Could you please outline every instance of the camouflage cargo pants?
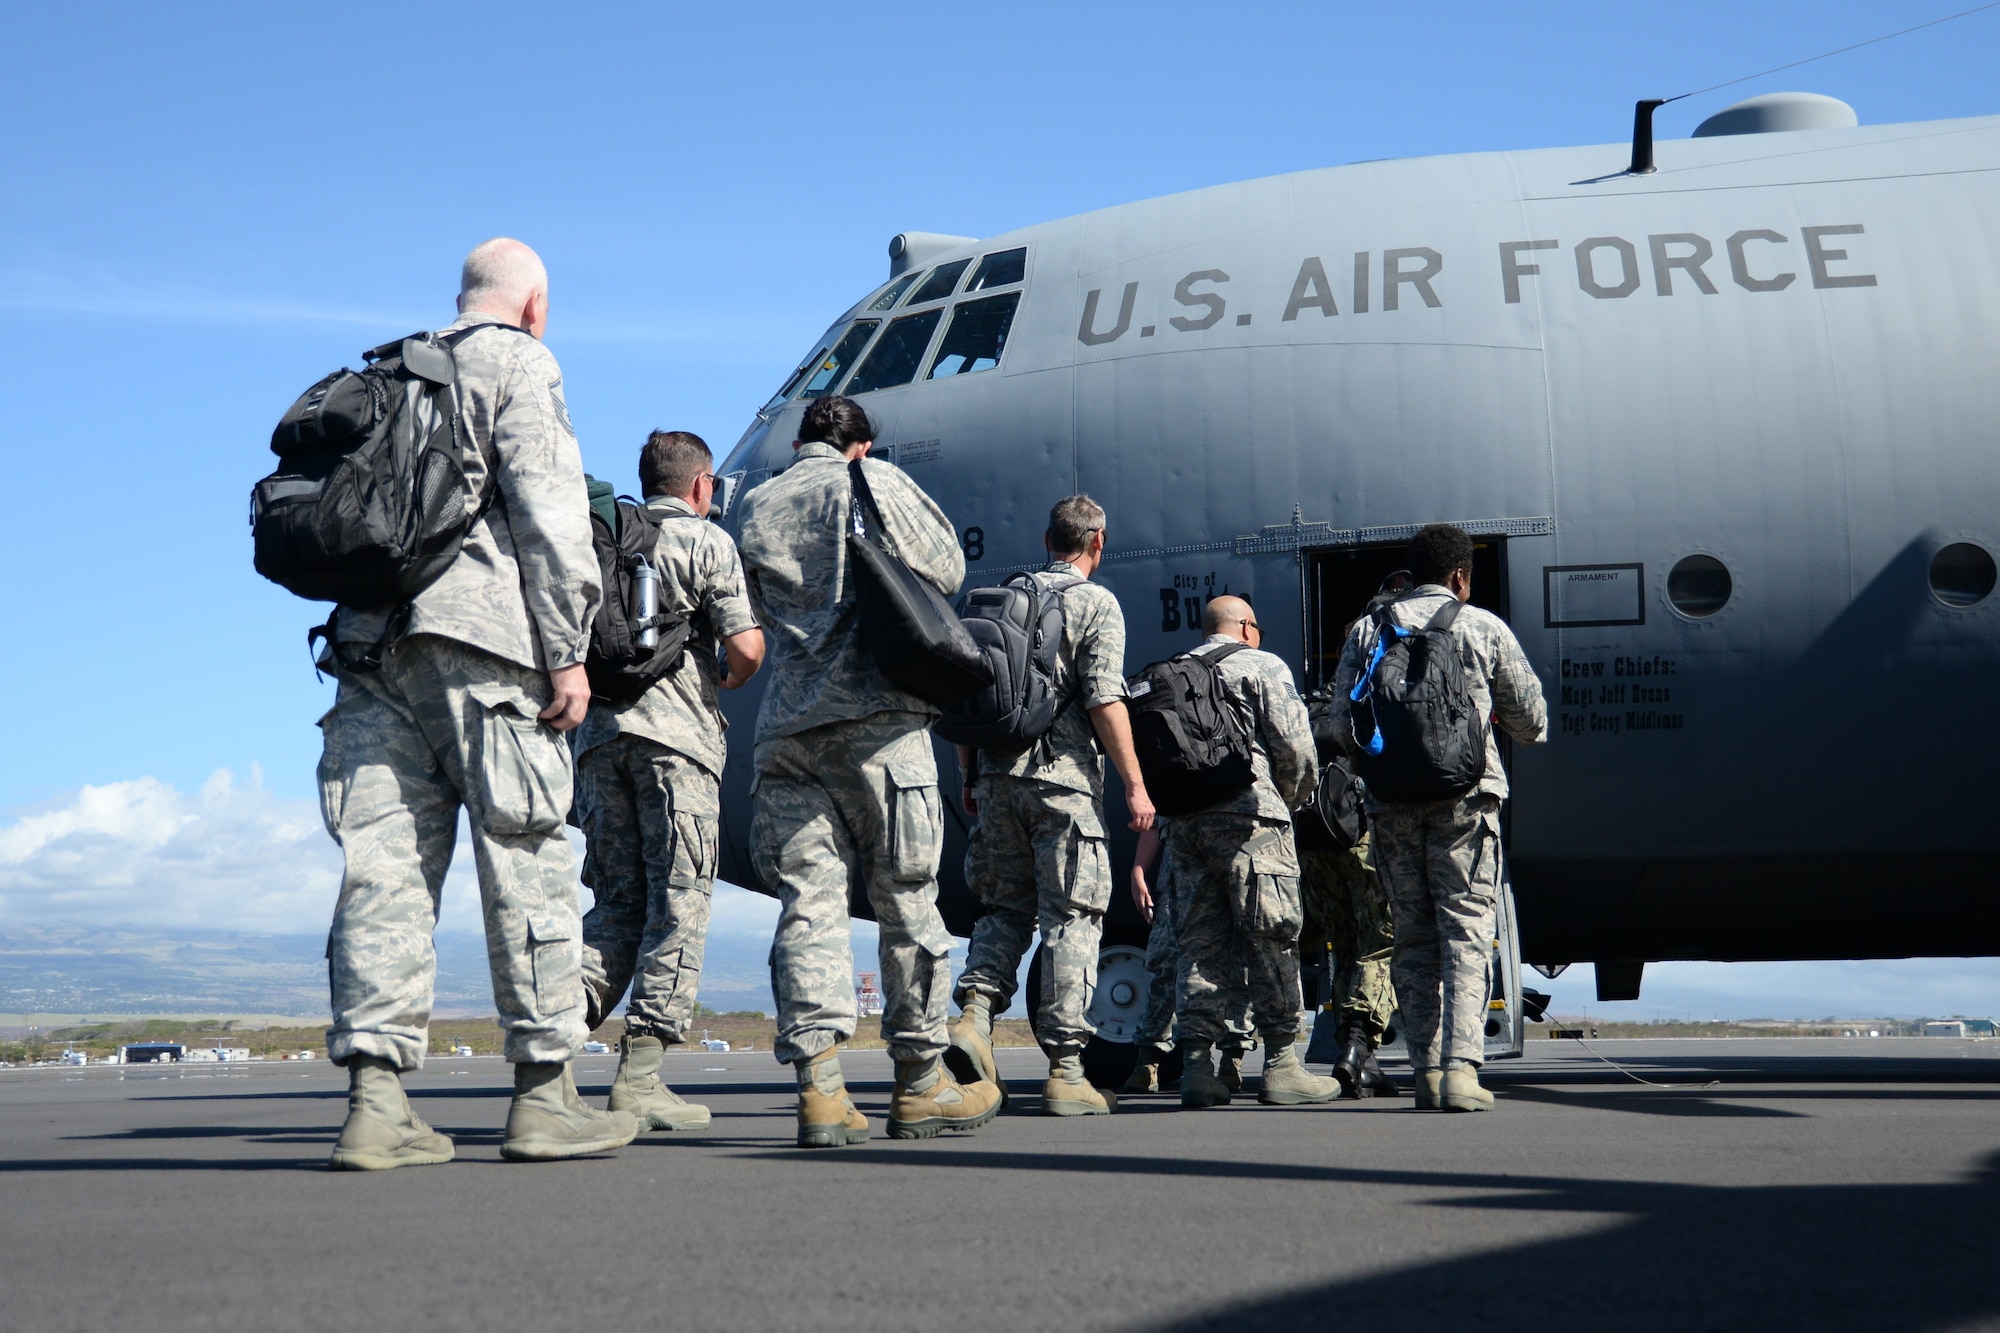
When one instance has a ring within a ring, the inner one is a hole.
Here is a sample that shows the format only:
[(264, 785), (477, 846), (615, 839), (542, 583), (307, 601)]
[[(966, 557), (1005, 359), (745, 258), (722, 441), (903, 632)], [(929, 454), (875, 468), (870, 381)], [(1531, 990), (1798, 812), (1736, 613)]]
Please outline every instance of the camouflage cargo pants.
[(1290, 825), (1248, 815), (1202, 814), (1172, 820), (1167, 836), (1167, 854), (1173, 858), (1177, 938), (1186, 966), (1176, 1017), (1179, 1041), (1222, 1042), (1231, 1012), (1230, 995), (1245, 971), (1251, 1015), (1260, 1032), (1290, 1041), (1299, 1029), (1301, 1001), (1297, 949), (1302, 920), (1297, 860)]
[[(1137, 1046), (1161, 1053), (1171, 1051), (1176, 1007), (1188, 971), (1175, 934), (1174, 882), (1171, 857), (1163, 852), (1153, 887), (1154, 915), (1147, 943), (1145, 963), (1149, 976), (1147, 1004), (1134, 1038)], [(1249, 1049), (1254, 1033), (1250, 1020), (1247, 980), (1239, 969), (1239, 984), (1225, 1008), (1227, 1033), (1217, 1044), (1230, 1049)]]
[(494, 992), (508, 1061), (566, 1062), (585, 1038), (577, 891), (573, 853), (563, 829), (571, 795), (571, 759), (562, 737), (536, 719), (549, 697), (547, 676), (460, 643), (432, 636), (412, 636), (392, 646), (375, 673), (340, 673), (335, 706), (320, 720), (324, 748), (317, 776), (327, 830), (343, 848), (345, 867), (327, 947), (332, 1005), (328, 1055), (342, 1065), (358, 1054), (383, 1058), (403, 1070), (422, 1067), (437, 969), (432, 937), (462, 805), (469, 816)]
[(1030, 779), (989, 773), (977, 783), (978, 823), (973, 828), (964, 864), (968, 888), (985, 913), (975, 923), (965, 968), (955, 990), (959, 1004), (974, 990), (993, 996), (993, 1013), (1004, 1013), (1012, 1001), (1020, 965), (1040, 928), (1043, 944), (1040, 1005), (1032, 1020), (1038, 1040), (1049, 1053), (1082, 1048), (1095, 1032), (1088, 1015), (1094, 992), (1104, 915), (1113, 885), (1099, 802), (1086, 793)]
[(778, 1015), (777, 1059), (787, 1063), (807, 1059), (853, 1036), (857, 1025), (849, 910), (850, 896), (858, 887), (876, 912), (880, 935), (880, 966), (886, 1005), (880, 1027), (895, 1061), (935, 1059), (945, 1050), (951, 939), (936, 905), (943, 814), (927, 717), (896, 712), (836, 723), (760, 743), (750, 838), (753, 867), (782, 905), (770, 960)]
[(1390, 972), (1395, 935), (1387, 895), (1375, 868), (1370, 835), (1366, 834), (1352, 850), (1300, 852), (1303, 899), (1307, 924), (1301, 943), (1302, 952), (1331, 946), (1336, 963), (1331, 992), (1339, 1009), (1342, 1028), (1356, 1027), (1378, 1044), (1397, 1007)]
[(1415, 1068), (1441, 1068), (1440, 1059), (1482, 1063), (1500, 871), (1499, 797), (1474, 793), (1458, 799), (1430, 804), (1386, 807), (1374, 820), (1376, 858), (1394, 915), (1393, 981), (1401, 1012), (1400, 1022)]
[(594, 907), (583, 919), (582, 973), (593, 1017), (601, 1022), (632, 989), (625, 1024), (627, 1032), (654, 1036), (671, 1045), (684, 1042), (697, 997), (718, 851), (718, 780), (701, 765), (648, 738), (622, 734), (585, 752), (578, 763), (578, 812), (588, 844)]

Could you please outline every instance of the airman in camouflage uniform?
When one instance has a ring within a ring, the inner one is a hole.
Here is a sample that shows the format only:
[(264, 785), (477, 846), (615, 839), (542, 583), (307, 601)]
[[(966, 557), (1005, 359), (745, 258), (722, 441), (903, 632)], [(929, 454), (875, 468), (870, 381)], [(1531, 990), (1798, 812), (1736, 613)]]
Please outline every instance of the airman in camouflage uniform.
[(890, 684), (860, 640), (856, 593), (846, 543), (852, 516), (848, 459), (861, 459), (887, 542), (910, 568), (945, 594), (957, 590), (965, 568), (954, 530), (937, 505), (893, 465), (864, 458), (874, 430), (861, 408), (845, 398), (823, 398), (807, 409), (793, 465), (744, 496), (740, 540), (752, 608), (770, 636), (774, 670), (757, 723), (751, 845), (752, 869), (783, 907), (772, 950), (773, 988), (779, 1012), (777, 1057), (798, 1067), (800, 1146), (838, 1146), (865, 1140), (869, 1129), (847, 1095), (836, 1052), (857, 1025), (849, 917), (850, 899), (865, 894), (880, 924), (880, 962), (886, 1006), (881, 1025), (898, 1073), (888, 1126), (894, 1137), (924, 1137), (986, 1123), (998, 1109), (999, 1090), (985, 1082), (961, 1086), (943, 1066), (951, 941), (936, 904), (943, 813), (929, 727), (940, 713), (931, 704)]
[[(726, 754), (718, 690), (745, 683), (762, 662), (763, 640), (750, 609), (738, 555), (731, 537), (706, 519), (713, 495), (712, 454), (701, 438), (685, 432), (653, 432), (640, 459), (641, 483), (660, 528), (651, 559), (660, 576), (658, 609), (687, 620), (691, 630), (682, 663), (633, 702), (621, 707), (595, 698), (573, 741), (578, 767), (578, 816), (588, 842), (594, 905), (583, 921), (583, 979), (593, 1028), (631, 991), (609, 1106), (634, 1112), (650, 1129), (706, 1128), (709, 1111), (680, 1099), (658, 1079), (665, 1048), (684, 1043), (696, 1002), (719, 843), (719, 785)], [(718, 655), (727, 651), (731, 669), (725, 679)]]
[(1301, 955), (1323, 953), (1330, 945), (1336, 964), (1330, 988), (1337, 1007), (1343, 1050), (1335, 1065), (1335, 1076), (1350, 1097), (1397, 1091), (1372, 1058), (1397, 1008), (1391, 973), (1394, 936), (1388, 900), (1373, 860), (1372, 834), (1366, 832), (1352, 849), (1300, 851), (1302, 895), (1307, 925), (1300, 942)]
[[(1173, 1081), (1162, 1082), (1162, 1063), (1174, 1048), (1174, 1016), (1187, 968), (1175, 935), (1175, 888), (1170, 859), (1164, 853), (1164, 833), (1171, 820), (1158, 818), (1152, 830), (1140, 837), (1132, 872), (1134, 903), (1150, 926), (1145, 957), (1149, 980), (1146, 1006), (1135, 1031), (1134, 1044), (1140, 1053), (1122, 1092), (1151, 1093), (1165, 1090)], [(1220, 1079), (1234, 1092), (1241, 1089), (1240, 1069), (1244, 1053), (1255, 1044), (1246, 982), (1231, 999), (1226, 1033), (1217, 1043)], [(1145, 881), (1150, 871), (1153, 881), (1149, 887)]]
[(957, 1077), (999, 1081), (990, 1046), (992, 1016), (1009, 1008), (1020, 964), (1040, 928), (1043, 943), (1041, 996), (1033, 1027), (1051, 1065), (1042, 1103), (1046, 1113), (1062, 1116), (1111, 1113), (1116, 1098), (1091, 1086), (1082, 1074), (1081, 1053), (1096, 1030), (1088, 1018), (1112, 879), (1103, 818), (1103, 767), (1099, 741), (1119, 770), (1135, 830), (1150, 827), (1153, 813), (1133, 748), (1124, 701), (1125, 621), (1112, 593), (1088, 580), (1104, 559), (1106, 512), (1086, 495), (1075, 495), (1053, 505), (1044, 541), (1053, 560), (1032, 577), (1045, 595), (1059, 595), (1063, 629), (1055, 660), (1056, 715), (1049, 732), (1025, 749), (1011, 753), (960, 747), (961, 768), (968, 778), (964, 807), (976, 817), (964, 865), (968, 887), (985, 912), (976, 922), (956, 996), (963, 1013), (951, 1026), (950, 1061)]
[[(1420, 1106), (1462, 1111), (1489, 1110), (1493, 1098), (1477, 1081), (1482, 1058), (1501, 870), (1499, 810), (1509, 788), (1494, 734), (1489, 730), (1484, 774), (1475, 788), (1458, 798), (1426, 804), (1388, 805), (1370, 799), (1378, 866), (1394, 912), (1394, 982)], [(1547, 713), (1541, 687), (1508, 625), (1491, 613), (1467, 605), (1452, 626), (1476, 709), (1521, 743), (1539, 743), (1547, 737)], [(1413, 628), (1426, 624), (1448, 598), (1469, 599), (1474, 548), (1469, 535), (1451, 525), (1434, 525), (1419, 532), (1411, 550), (1416, 589), (1387, 607), (1395, 624)], [(1374, 647), (1374, 621), (1362, 620), (1347, 637), (1336, 674), (1333, 717), (1346, 745), (1355, 745), (1351, 712), (1345, 703)]]
[(1247, 967), (1251, 1013), (1267, 1046), (1260, 1102), (1289, 1105), (1330, 1101), (1339, 1095), (1337, 1083), (1306, 1072), (1296, 1049), (1301, 1003), (1297, 943), (1302, 924), (1298, 863), (1291, 830), (1291, 812), (1312, 798), (1318, 774), (1310, 721), (1287, 664), (1256, 648), (1262, 634), (1251, 606), (1240, 598), (1227, 595), (1210, 600), (1203, 616), (1208, 636), (1196, 653), (1211, 653), (1239, 644), (1250, 645), (1221, 658), (1216, 668), (1253, 737), (1253, 784), (1242, 793), (1209, 809), (1171, 821), (1166, 841), (1178, 890), (1177, 937), (1188, 966), (1177, 1013), (1178, 1038), (1184, 1053), (1182, 1104), (1191, 1108), (1226, 1104), (1230, 1094), (1210, 1066), (1210, 1050), (1226, 1030), (1228, 999), (1236, 967)]
[(328, 942), (333, 1019), (326, 1038), (330, 1057), (351, 1071), (350, 1112), (333, 1155), (334, 1167), (372, 1169), (449, 1160), (453, 1147), (410, 1112), (398, 1074), (422, 1066), (436, 975), (432, 935), (462, 805), (470, 817), (495, 998), (517, 1086), (502, 1152), (518, 1158), (562, 1157), (619, 1146), (637, 1132), (633, 1117), (595, 1112), (576, 1099), (567, 1064), (585, 1036), (575, 864), (562, 826), (571, 801), (571, 754), (560, 733), (581, 722), (589, 694), (582, 665), (599, 585), (577, 444), (561, 396), (561, 370), (539, 339), (546, 318), (547, 284), (539, 259), (516, 240), (481, 244), (467, 260), (456, 331), (485, 323), (456, 344), (457, 388), (470, 430), (461, 460), (473, 495), (492, 499), (444, 575), (413, 599), (399, 628), (387, 613), (341, 606), (331, 622), (332, 646), (323, 663), (339, 679), (335, 705), (324, 718), (319, 783), (325, 824), (344, 852), (345, 868)]

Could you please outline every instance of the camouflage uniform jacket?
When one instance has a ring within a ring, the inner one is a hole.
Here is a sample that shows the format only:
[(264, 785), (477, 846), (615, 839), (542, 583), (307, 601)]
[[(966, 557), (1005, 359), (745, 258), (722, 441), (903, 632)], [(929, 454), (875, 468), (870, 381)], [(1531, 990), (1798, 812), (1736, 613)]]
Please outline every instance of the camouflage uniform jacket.
[[(830, 445), (813, 441), (799, 446), (792, 466), (745, 495), (739, 537), (750, 601), (759, 623), (770, 633), (771, 676), (757, 720), (757, 741), (794, 735), (828, 723), (895, 711), (935, 720), (940, 710), (888, 682), (859, 640), (856, 592), (848, 564), (851, 489), (845, 457)], [(946, 595), (956, 592), (964, 576), (964, 559), (951, 524), (937, 504), (897, 467), (871, 458), (862, 465), (885, 524), (887, 545), (910, 567)]]
[[(1121, 609), (1114, 595), (1101, 585), (1085, 582), (1062, 593), (1063, 635), (1057, 658), (1056, 686), (1062, 702), (1051, 729), (1037, 744), (1014, 754), (983, 752), (980, 757), (981, 770), (1037, 780), (1102, 799), (1104, 766), (1088, 710), (1126, 698), (1124, 678), (1125, 630)], [(1068, 579), (1085, 577), (1070, 562), (1057, 560), (1032, 576), (1045, 589)]]
[(691, 621), (687, 652), (679, 669), (663, 678), (635, 702), (620, 708), (593, 699), (586, 720), (575, 732), (574, 749), (578, 756), (622, 733), (641, 736), (687, 757), (720, 778), (726, 757), (726, 720), (719, 707), (720, 668), (717, 651), (723, 639), (755, 628), (736, 545), (724, 530), (698, 516), (688, 503), (677, 497), (651, 497), (646, 503), (661, 523), (652, 561), (661, 574), (660, 609), (685, 616)]
[[(1547, 710), (1541, 686), (1508, 624), (1488, 611), (1468, 605), (1462, 608), (1451, 630), (1469, 676), (1474, 705), (1518, 741), (1538, 744), (1547, 738)], [(1359, 750), (1353, 734), (1350, 700), (1352, 689), (1373, 650), (1376, 635), (1372, 619), (1362, 619), (1348, 636), (1336, 672), (1330, 718), (1337, 738), (1353, 754)], [(1389, 614), (1395, 624), (1409, 628), (1424, 626), (1452, 594), (1441, 585), (1425, 584), (1390, 605)], [(1499, 755), (1497, 734), (1489, 730), (1485, 772), (1475, 791), (1504, 798), (1510, 788)], [(1381, 808), (1371, 797), (1369, 809)]]
[[(460, 459), (474, 497), (497, 491), (488, 510), (468, 531), (458, 557), (439, 579), (414, 599), (405, 633), (440, 636), (476, 647), (522, 666), (548, 671), (582, 663), (601, 590), (579, 448), (561, 393), (562, 377), (556, 360), (539, 340), (513, 327), (489, 327), (470, 333), (455, 349), (460, 398), (472, 436)], [(388, 615), (342, 607), (337, 626), (342, 642), (374, 642), (382, 634)], [(493, 316), (467, 312), (444, 332), (491, 320)]]
[[(1217, 668), (1253, 737), (1253, 785), (1238, 796), (1199, 814), (1238, 813), (1289, 824), (1292, 812), (1310, 800), (1317, 789), (1318, 769), (1310, 719), (1288, 665), (1280, 657), (1255, 649), (1243, 649), (1224, 659)], [(1199, 650), (1240, 642), (1227, 635), (1209, 635)]]

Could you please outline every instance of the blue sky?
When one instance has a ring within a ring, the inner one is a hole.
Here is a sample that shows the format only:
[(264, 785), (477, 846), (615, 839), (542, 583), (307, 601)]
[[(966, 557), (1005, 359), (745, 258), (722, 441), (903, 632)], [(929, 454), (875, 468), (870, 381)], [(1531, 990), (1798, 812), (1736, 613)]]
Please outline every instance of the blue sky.
[[(0, 622), (10, 627), (0, 686), (14, 707), (0, 738), (0, 839), (24, 817), (77, 810), (81, 787), (150, 780), (195, 810), (224, 768), (252, 801), (307, 802), (329, 685), (314, 680), (303, 640), (315, 612), (251, 571), (245, 504), (275, 418), (306, 385), (378, 341), (449, 319), (459, 259), (480, 238), (511, 233), (538, 247), (553, 273), (549, 345), (563, 364), (587, 468), (631, 488), (637, 447), (651, 427), (695, 429), (723, 451), (828, 320), (885, 274), (887, 238), (905, 228), (978, 235), (1161, 193), (1356, 159), (1623, 140), (1635, 98), (1701, 87), (1949, 11), (1904, 3), (1691, 3), (1665, 10), (1603, 5), (777, 5), (542, 8), (429, 4), (384, 11), (305, 6), (15, 6), (5, 14), (0, 147), (0, 451), (8, 481), (0, 532)], [(1742, 95), (1798, 87), (1842, 96), (1868, 123), (1993, 113), (1999, 10), (1664, 109), (1663, 139)], [(138, 861), (133, 885), (168, 872)]]

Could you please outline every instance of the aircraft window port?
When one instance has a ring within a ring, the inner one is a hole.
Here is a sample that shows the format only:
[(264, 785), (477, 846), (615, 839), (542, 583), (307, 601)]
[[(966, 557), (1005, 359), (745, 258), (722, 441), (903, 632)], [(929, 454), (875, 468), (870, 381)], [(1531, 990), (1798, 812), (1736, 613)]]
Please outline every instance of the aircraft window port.
[(936, 379), (991, 369), (998, 365), (1021, 293), (1017, 292), (957, 304), (927, 378)]
[(1733, 581), (1727, 567), (1710, 555), (1696, 554), (1685, 557), (1672, 567), (1667, 580), (1667, 597), (1675, 610), (1691, 618), (1706, 618), (1719, 612), (1728, 602), (1733, 592)]
[(958, 281), (972, 261), (968, 258), (940, 266), (913, 292), (907, 304), (913, 306), (948, 296), (954, 291)]
[(852, 325), (833, 348), (819, 358), (801, 392), (802, 398), (815, 398), (828, 393), (843, 371), (852, 365), (881, 321), (861, 320)]
[(769, 413), (789, 398), (798, 387), (827, 354), (841, 331), (841, 325), (828, 330), (811, 352), (759, 412)]
[(1025, 247), (987, 255), (981, 261), (966, 289), (970, 293), (1014, 284), (1022, 281), (1025, 274)]
[(887, 311), (892, 308), (898, 299), (922, 274), (922, 269), (899, 278), (882, 291), (866, 308), (871, 312)]
[(890, 324), (846, 387), (846, 394), (853, 395), (909, 383), (916, 375), (935, 329), (943, 313), (941, 308), (897, 319)]
[(1934, 556), (1929, 567), (1929, 586), (1936, 597), (1950, 607), (1967, 607), (1980, 603), (1992, 593), (1996, 585), (1996, 561), (1988, 551), (1974, 543), (1960, 542), (1945, 546)]

